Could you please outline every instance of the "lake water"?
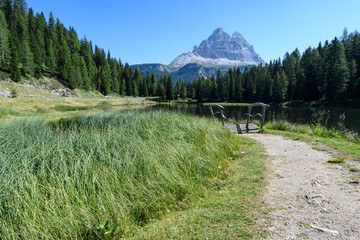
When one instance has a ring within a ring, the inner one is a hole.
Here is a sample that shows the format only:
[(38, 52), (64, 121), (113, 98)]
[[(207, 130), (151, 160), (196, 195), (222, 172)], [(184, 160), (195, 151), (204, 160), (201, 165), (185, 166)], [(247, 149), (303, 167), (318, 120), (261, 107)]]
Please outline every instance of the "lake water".
[[(320, 108), (304, 107), (281, 107), (276, 105), (272, 105), (267, 109), (265, 122), (273, 120), (285, 120), (289, 122), (306, 124), (320, 122), (328, 127), (340, 128), (340, 124), (346, 127), (345, 128), (355, 132), (360, 133), (360, 109), (352, 108), (342, 108), (324, 107)], [(156, 105), (147, 107), (146, 110), (153, 110), (164, 109), (177, 112), (195, 115), (209, 117), (210, 119), (211, 115), (208, 106), (193, 104), (173, 104), (171, 105)], [(238, 122), (245, 122), (246, 117), (245, 114), (249, 109), (245, 106), (225, 106), (225, 116)], [(252, 112), (253, 115), (261, 111), (261, 107), (255, 107)]]

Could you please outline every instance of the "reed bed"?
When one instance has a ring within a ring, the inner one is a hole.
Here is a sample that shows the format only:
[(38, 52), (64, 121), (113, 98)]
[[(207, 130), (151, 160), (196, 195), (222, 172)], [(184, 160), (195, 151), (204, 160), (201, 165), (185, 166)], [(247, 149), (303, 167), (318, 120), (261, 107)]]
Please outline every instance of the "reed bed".
[(149, 219), (156, 218), (188, 198), (201, 196), (209, 183), (208, 179), (217, 175), (225, 168), (226, 160), (235, 154), (238, 147), (236, 137), (222, 127), (206, 119), (160, 111), (147, 113), (101, 113), (58, 120), (50, 122), (38, 118), (2, 120), (0, 124), (0, 239), (99, 239), (113, 236), (120, 237), (125, 233), (147, 223)]

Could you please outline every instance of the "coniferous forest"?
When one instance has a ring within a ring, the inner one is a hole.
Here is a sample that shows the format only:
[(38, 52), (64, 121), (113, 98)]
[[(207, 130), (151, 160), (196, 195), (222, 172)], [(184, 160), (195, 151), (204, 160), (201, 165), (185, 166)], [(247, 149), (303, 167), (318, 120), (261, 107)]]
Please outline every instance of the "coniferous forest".
[(175, 87), (175, 92), (181, 96), (186, 92), (188, 97), (196, 98), (200, 101), (207, 100), (215, 100), (239, 102), (253, 102), (257, 101), (268, 102), (273, 102), (294, 101), (298, 100), (307, 102), (321, 100), (339, 101), (346, 99), (360, 99), (360, 36), (358, 32), (347, 34), (346, 28), (341, 39), (335, 38), (330, 42), (326, 41), (323, 45), (319, 43), (318, 47), (314, 48), (309, 47), (301, 56), (298, 48), (290, 54), (286, 53), (283, 60), (280, 59), (272, 61), (264, 66), (260, 65), (255, 67), (247, 68), (242, 72), (237, 69), (229, 69), (224, 75), (218, 70), (217, 76), (196, 79), (190, 84), (186, 84), (179, 80)]
[[(25, 0), (0, 0), (0, 70), (9, 73), (13, 81), (18, 82), (24, 77), (33, 76), (37, 78), (44, 76), (57, 77), (67, 86), (73, 89), (96, 90), (105, 95), (114, 94), (132, 96), (158, 96), (163, 100), (171, 100), (175, 98), (191, 98), (199, 101), (214, 100), (237, 102), (252, 102), (256, 101), (271, 102), (279, 102), (297, 100), (307, 101), (326, 100), (360, 99), (360, 36), (358, 32), (348, 34), (345, 29), (341, 39), (335, 38), (330, 42), (321, 43), (315, 48), (308, 48), (302, 55), (297, 49), (290, 54), (286, 53), (283, 60), (279, 59), (266, 64), (247, 68), (242, 72), (238, 69), (229, 69), (225, 74), (218, 70), (217, 76), (209, 76), (196, 79), (191, 83), (185, 83), (181, 79), (172, 79), (168, 76), (161, 76), (159, 81), (153, 73), (143, 76), (139, 70), (130, 68), (129, 64), (124, 64), (119, 60), (111, 57), (110, 51), (106, 52), (85, 38), (80, 39), (73, 27), (66, 28), (63, 24), (50, 13), (48, 21), (43, 13), (34, 13), (32, 8), (28, 8)], [(174, 88), (172, 80), (177, 81)]]
[(12, 80), (16, 82), (20, 81), (24, 77), (32, 76), (39, 78), (46, 76), (57, 77), (67, 86), (73, 89), (97, 90), (106, 95), (113, 93), (115, 94), (131, 96), (156, 96), (160, 95), (164, 99), (172, 99), (166, 95), (168, 88), (173, 86), (171, 78), (167, 76), (163, 76), (158, 80), (155, 75), (142, 76), (140, 71), (131, 69), (129, 64), (123, 65), (121, 61), (111, 57), (110, 50), (106, 53), (103, 49), (93, 44), (85, 38), (79, 39), (75, 29), (71, 27), (67, 29), (59, 19), (55, 19), (51, 12), (47, 20), (43, 13), (34, 13), (32, 8), (28, 8), (25, 0), (0, 0), (0, 71), (9, 72)]

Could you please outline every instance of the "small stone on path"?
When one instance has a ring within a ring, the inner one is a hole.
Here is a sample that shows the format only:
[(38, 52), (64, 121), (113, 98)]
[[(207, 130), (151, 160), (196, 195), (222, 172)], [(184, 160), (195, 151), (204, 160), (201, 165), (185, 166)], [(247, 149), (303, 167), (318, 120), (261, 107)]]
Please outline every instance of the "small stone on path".
[(330, 233), (334, 235), (338, 235), (339, 233), (339, 231), (329, 229), (320, 227), (313, 225), (311, 225), (311, 227), (317, 230)]
[(305, 197), (309, 202), (320, 203), (324, 202), (325, 200), (324, 196), (321, 194), (314, 194), (312, 195), (305, 195)]

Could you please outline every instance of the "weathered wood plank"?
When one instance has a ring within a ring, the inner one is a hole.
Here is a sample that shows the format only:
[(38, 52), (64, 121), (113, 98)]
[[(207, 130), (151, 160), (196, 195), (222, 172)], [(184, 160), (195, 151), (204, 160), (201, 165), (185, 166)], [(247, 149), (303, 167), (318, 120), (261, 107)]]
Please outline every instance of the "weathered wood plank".
[(246, 123), (244, 124), (225, 124), (225, 125), (231, 132), (240, 133), (238, 134), (247, 133), (256, 133), (260, 131), (259, 127), (255, 124), (253, 123), (249, 123), (247, 129), (247, 125)]

